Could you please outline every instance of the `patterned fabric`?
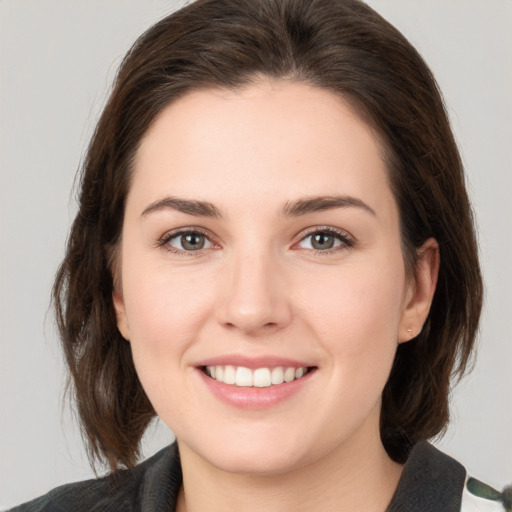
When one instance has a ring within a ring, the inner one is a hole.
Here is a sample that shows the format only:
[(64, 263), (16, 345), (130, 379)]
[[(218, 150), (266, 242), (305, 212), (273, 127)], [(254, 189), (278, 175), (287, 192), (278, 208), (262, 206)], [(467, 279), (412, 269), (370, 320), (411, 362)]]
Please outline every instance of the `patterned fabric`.
[(512, 512), (512, 486), (507, 488), (501, 493), (488, 485), (474, 478), (468, 478), (463, 489), (461, 512)]
[[(9, 512), (174, 512), (182, 480), (181, 467), (177, 445), (173, 444), (132, 469), (121, 471), (117, 475), (61, 486), (46, 495), (14, 508)], [(413, 448), (404, 468), (397, 490), (386, 512), (512, 512), (512, 487), (501, 493), (472, 478), (467, 479), (464, 467), (426, 442), (420, 442)]]

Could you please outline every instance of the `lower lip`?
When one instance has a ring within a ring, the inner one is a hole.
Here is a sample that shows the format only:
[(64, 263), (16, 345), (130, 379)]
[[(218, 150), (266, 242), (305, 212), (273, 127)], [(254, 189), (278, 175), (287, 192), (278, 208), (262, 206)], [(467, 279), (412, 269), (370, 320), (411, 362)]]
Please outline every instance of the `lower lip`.
[(303, 377), (290, 382), (261, 388), (257, 387), (240, 387), (219, 382), (206, 375), (201, 369), (196, 369), (205, 384), (213, 394), (216, 397), (223, 402), (238, 408), (247, 409), (262, 409), (270, 407), (284, 401), (298, 393), (310, 380), (316, 370), (311, 370)]

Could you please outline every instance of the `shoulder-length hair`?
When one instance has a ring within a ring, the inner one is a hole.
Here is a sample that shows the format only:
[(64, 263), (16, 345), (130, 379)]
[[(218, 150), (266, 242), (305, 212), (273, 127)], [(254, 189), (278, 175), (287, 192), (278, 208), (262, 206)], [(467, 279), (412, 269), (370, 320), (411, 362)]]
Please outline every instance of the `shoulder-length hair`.
[(202, 88), (239, 88), (260, 77), (305, 82), (341, 95), (378, 134), (383, 142), (390, 184), (399, 208), (404, 259), (408, 271), (414, 273), (417, 249), (431, 236), (439, 242), (441, 264), (436, 293), (424, 327), (414, 340), (400, 345), (382, 399), (381, 438), (391, 458), (402, 462), (415, 442), (435, 436), (444, 430), (449, 418), (448, 397), (452, 375), (462, 376), (471, 359), (482, 302), (482, 286), (472, 214), (465, 186), (463, 168), (437, 84), (423, 59), (398, 31), (363, 2), (356, 0), (198, 0), (155, 24), (137, 40), (122, 62), (110, 97), (98, 123), (81, 170), (79, 185), (79, 208), (70, 233), (66, 254), (55, 280), (53, 296), (62, 341), (81, 424), (92, 461), (105, 459), (113, 470), (136, 464), (141, 438), (155, 412), (138, 379), (129, 346), (118, 331), (112, 300), (116, 248), (120, 239), (126, 198), (139, 142), (162, 109), (190, 91)]

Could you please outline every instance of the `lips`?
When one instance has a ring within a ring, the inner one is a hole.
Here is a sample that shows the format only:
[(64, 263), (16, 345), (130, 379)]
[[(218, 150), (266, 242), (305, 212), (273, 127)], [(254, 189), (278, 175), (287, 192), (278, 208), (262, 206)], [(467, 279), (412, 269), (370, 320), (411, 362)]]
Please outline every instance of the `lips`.
[(204, 383), (216, 397), (236, 407), (261, 409), (278, 403), (296, 394), (310, 379), (317, 367), (308, 365), (303, 362), (279, 358), (260, 358), (252, 359), (234, 356), (227, 356), (207, 360), (196, 366)]

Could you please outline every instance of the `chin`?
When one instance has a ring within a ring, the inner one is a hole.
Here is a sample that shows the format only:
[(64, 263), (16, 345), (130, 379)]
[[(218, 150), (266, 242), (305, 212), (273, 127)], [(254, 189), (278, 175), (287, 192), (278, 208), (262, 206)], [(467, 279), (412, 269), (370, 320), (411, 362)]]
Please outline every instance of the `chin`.
[(245, 450), (242, 452), (234, 452), (230, 450), (216, 456), (212, 457), (211, 463), (221, 470), (229, 473), (258, 476), (274, 476), (286, 473), (300, 466), (300, 462), (297, 458), (296, 454), (289, 454), (282, 451), (276, 451), (268, 449), (263, 452), (260, 450)]
[(191, 444), (187, 446), (199, 457), (218, 469), (227, 473), (260, 476), (273, 476), (285, 473), (304, 464), (304, 455), (300, 449), (301, 445), (300, 441), (288, 439), (284, 440), (282, 436), (278, 436), (274, 434), (272, 439), (259, 436), (230, 436), (230, 439), (212, 439), (208, 446)]

